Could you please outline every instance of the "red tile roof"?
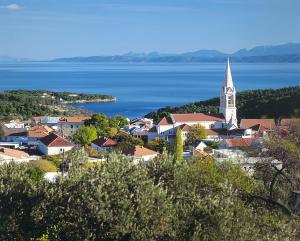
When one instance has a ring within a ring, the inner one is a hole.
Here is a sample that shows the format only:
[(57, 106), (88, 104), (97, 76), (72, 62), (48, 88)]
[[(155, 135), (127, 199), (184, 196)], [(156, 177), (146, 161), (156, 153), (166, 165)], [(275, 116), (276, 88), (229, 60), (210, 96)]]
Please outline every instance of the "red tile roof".
[(259, 124), (265, 127), (270, 129), (274, 129), (276, 126), (274, 119), (242, 119), (240, 125), (241, 128), (243, 128), (247, 129)]
[(257, 139), (253, 138), (231, 138), (229, 139), (225, 139), (224, 141), (228, 148), (229, 146), (229, 148), (236, 147), (248, 147), (252, 145), (252, 143)]
[(171, 118), (176, 122), (192, 122), (209, 121), (224, 121), (224, 116), (220, 114), (213, 114), (195, 113), (190, 113), (188, 114), (171, 114)]
[(184, 132), (189, 132), (191, 130), (191, 126), (190, 126), (186, 124), (183, 124), (178, 127)]
[(32, 137), (41, 138), (47, 136), (50, 132), (50, 128), (42, 126), (37, 126), (30, 128), (27, 133), (28, 137)]
[(264, 126), (260, 124), (257, 124), (249, 128), (255, 131), (264, 131), (273, 130), (268, 127)]
[(93, 141), (92, 143), (100, 147), (111, 147), (117, 145), (117, 142), (109, 138), (105, 137), (102, 137), (98, 139)]
[(60, 119), (60, 122), (77, 123), (82, 123), (90, 119), (90, 117), (82, 117), (78, 116), (80, 117), (64, 117)]
[(300, 118), (282, 118), (280, 122), (280, 125), (283, 126), (287, 126), (289, 127), (293, 125), (300, 125)]
[(173, 123), (170, 117), (165, 117), (157, 124), (160, 125), (168, 125), (173, 124)]
[(243, 135), (245, 131), (245, 129), (235, 129), (231, 130), (223, 129), (206, 129), (207, 136), (208, 135), (224, 135), (222, 136), (227, 135)]
[(11, 128), (4, 130), (4, 136), (25, 136), (23, 137), (27, 136), (27, 129), (21, 128)]
[(0, 155), (8, 156), (14, 158), (28, 158), (29, 156), (26, 152), (18, 150), (7, 148), (1, 147), (0, 150)]
[(131, 148), (129, 148), (123, 151), (123, 154), (136, 157), (137, 158), (141, 158), (145, 156), (158, 154), (158, 152), (156, 152), (150, 149), (146, 148), (142, 146), (135, 146)]
[(148, 135), (148, 131), (146, 130), (142, 131), (137, 131), (132, 133), (133, 136), (147, 136)]
[(40, 139), (40, 141), (44, 144), (49, 147), (70, 147), (75, 145), (73, 144), (67, 140), (60, 136), (54, 133), (52, 133)]

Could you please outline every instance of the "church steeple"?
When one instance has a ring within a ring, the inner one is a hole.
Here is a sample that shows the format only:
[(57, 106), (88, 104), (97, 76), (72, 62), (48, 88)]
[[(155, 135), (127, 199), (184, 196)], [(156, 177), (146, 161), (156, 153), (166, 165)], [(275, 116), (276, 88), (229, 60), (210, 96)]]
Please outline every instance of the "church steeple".
[(227, 60), (226, 73), (224, 82), (224, 86), (229, 87), (233, 87), (233, 84), (231, 72), (229, 60), (229, 57)]
[(236, 107), (236, 93), (232, 78), (229, 60), (229, 57), (227, 61), (227, 62), (225, 78), (224, 83), (221, 89), (220, 98), (220, 104), (219, 113), (223, 114), (225, 118), (225, 124), (227, 129), (232, 129), (237, 128)]

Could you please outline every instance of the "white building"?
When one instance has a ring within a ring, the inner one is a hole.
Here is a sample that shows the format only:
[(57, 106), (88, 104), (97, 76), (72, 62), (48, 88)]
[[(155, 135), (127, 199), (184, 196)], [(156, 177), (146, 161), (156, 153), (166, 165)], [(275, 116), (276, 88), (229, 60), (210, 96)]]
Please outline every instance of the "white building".
[(72, 143), (60, 136), (54, 133), (52, 133), (47, 136), (41, 139), (40, 139), (38, 147), (39, 151), (43, 153), (45, 155), (54, 155), (61, 154), (65, 152), (69, 151), (75, 146)]

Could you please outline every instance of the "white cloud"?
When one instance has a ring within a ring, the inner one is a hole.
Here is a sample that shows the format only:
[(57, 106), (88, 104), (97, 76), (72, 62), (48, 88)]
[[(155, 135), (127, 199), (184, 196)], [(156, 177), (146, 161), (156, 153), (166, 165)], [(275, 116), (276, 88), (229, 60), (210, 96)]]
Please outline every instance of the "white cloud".
[(17, 4), (10, 4), (6, 5), (0, 5), (0, 8), (4, 9), (15, 10), (19, 10), (21, 7)]

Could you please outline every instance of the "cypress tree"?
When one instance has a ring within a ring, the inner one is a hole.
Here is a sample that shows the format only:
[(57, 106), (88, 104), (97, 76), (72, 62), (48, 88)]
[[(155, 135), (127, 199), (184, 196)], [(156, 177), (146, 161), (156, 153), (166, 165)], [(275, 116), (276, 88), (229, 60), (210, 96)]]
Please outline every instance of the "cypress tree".
[(183, 160), (183, 147), (182, 132), (180, 128), (178, 128), (176, 134), (176, 157), (177, 161), (179, 161)]

